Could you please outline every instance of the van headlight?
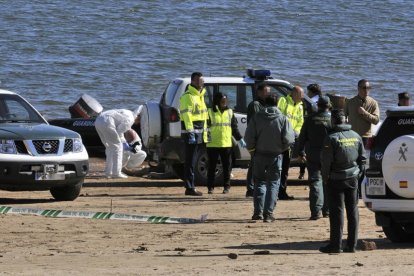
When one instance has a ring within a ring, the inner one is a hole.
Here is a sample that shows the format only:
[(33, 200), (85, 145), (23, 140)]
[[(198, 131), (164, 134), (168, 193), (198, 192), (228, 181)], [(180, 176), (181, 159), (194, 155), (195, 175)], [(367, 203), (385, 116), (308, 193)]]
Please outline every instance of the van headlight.
[(82, 140), (81, 138), (77, 138), (73, 139), (73, 152), (78, 153), (76, 152), (81, 152), (83, 151), (83, 147)]
[(15, 144), (13, 140), (0, 140), (0, 153), (5, 154), (17, 154), (17, 152)]

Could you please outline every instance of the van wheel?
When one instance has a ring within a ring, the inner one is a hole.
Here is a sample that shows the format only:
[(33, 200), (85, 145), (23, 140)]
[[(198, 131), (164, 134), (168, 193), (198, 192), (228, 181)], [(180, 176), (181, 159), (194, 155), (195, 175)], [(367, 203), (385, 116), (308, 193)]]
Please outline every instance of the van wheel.
[[(196, 159), (195, 176), (195, 182), (196, 186), (198, 185), (207, 186), (207, 182), (208, 162), (208, 157), (207, 152), (205, 146), (198, 151)], [(222, 164), (220, 158), (219, 159), (217, 163), (215, 177), (215, 186), (222, 185), (223, 185), (223, 173)]]
[(410, 242), (414, 241), (414, 233), (412, 232), (407, 231), (404, 225), (391, 221), (391, 224), (388, 226), (384, 226), (382, 227), (384, 232), (388, 239), (392, 241), (393, 242), (399, 243), (404, 242)]
[(50, 191), (52, 195), (56, 200), (61, 201), (72, 201), (76, 199), (79, 195), (83, 184), (83, 181), (75, 185), (56, 187), (51, 188)]

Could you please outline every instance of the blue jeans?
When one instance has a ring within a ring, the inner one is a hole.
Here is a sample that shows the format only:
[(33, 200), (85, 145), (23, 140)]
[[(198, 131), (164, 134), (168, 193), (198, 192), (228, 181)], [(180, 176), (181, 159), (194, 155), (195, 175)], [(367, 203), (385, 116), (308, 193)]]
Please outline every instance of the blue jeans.
[(282, 163), (282, 154), (274, 157), (264, 156), (257, 153), (254, 157), (253, 168), (253, 175), (255, 187), (254, 190), (254, 215), (271, 215), (276, 205), (280, 182), (281, 169)]
[(322, 211), (325, 215), (328, 211), (328, 207), (324, 199), (326, 197), (324, 194), (323, 184), (321, 172), (321, 166), (319, 162), (314, 162), (308, 161), (307, 164), (308, 171), (309, 187), (309, 199), (311, 215), (315, 216)]

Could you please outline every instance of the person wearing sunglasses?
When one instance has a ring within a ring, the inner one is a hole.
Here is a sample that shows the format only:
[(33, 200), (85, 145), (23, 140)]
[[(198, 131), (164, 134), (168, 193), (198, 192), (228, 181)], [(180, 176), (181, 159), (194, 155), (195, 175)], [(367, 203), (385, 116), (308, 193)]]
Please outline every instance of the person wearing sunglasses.
[[(351, 125), (351, 129), (361, 136), (363, 144), (366, 148), (368, 140), (372, 137), (373, 133), (372, 129), (373, 125), (377, 125), (380, 120), (380, 113), (378, 104), (376, 100), (369, 96), (371, 90), (371, 86), (368, 80), (362, 78), (358, 83), (358, 94), (352, 98), (346, 101), (345, 108), (345, 114), (347, 118), (347, 122)], [(361, 185), (365, 175), (365, 171), (363, 170), (360, 175), (358, 182), (358, 194), (361, 199)]]
[(363, 79), (358, 82), (358, 94), (352, 98), (347, 101), (345, 107), (345, 114), (349, 123), (354, 131), (358, 133), (362, 138), (365, 146), (368, 139), (373, 136), (372, 129), (372, 125), (377, 125), (380, 119), (380, 113), (378, 104), (376, 100), (369, 96), (371, 90), (371, 86), (368, 80)]

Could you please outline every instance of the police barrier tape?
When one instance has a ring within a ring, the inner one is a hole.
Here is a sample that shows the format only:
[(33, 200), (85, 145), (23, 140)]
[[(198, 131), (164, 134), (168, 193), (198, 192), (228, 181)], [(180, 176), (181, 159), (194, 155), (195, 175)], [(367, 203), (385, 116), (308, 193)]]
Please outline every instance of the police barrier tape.
[(77, 211), (69, 211), (48, 209), (26, 208), (22, 207), (18, 207), (0, 206), (0, 214), (28, 214), (42, 216), (46, 217), (61, 218), (84, 218), (106, 220), (125, 220), (146, 222), (155, 223), (180, 223), (184, 224), (195, 223), (204, 223), (207, 218), (207, 214), (200, 217), (200, 219), (183, 218), (167, 217), (159, 216), (139, 215), (123, 214), (107, 212), (99, 212)]

